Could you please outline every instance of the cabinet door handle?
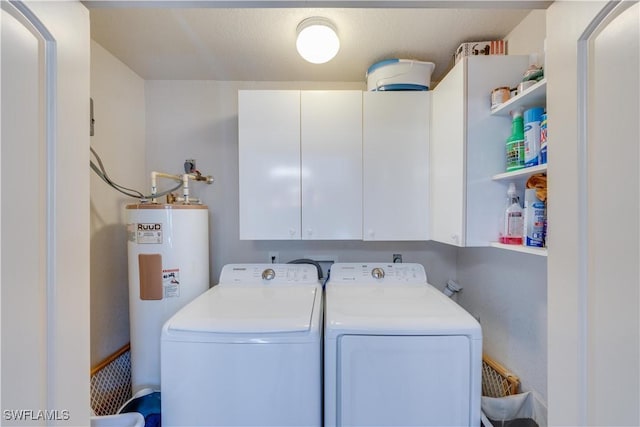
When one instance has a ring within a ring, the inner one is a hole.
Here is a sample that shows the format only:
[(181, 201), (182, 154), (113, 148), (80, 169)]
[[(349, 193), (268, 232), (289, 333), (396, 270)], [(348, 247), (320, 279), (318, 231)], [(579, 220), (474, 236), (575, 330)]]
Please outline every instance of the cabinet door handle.
[(309, 237), (312, 236), (313, 232), (311, 228), (308, 228), (307, 230), (307, 234)]
[(290, 237), (295, 237), (296, 233), (296, 232), (295, 228), (289, 228), (289, 231)]

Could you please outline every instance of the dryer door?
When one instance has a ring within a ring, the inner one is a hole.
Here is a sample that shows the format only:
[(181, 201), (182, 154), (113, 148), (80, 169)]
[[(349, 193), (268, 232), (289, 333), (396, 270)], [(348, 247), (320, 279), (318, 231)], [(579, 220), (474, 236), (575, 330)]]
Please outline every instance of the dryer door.
[(343, 426), (369, 426), (373, 425), (398, 426), (456, 426), (471, 425), (470, 415), (471, 347), (469, 339), (465, 336), (395, 336), (345, 335), (340, 338), (338, 346), (337, 391), (337, 424)]

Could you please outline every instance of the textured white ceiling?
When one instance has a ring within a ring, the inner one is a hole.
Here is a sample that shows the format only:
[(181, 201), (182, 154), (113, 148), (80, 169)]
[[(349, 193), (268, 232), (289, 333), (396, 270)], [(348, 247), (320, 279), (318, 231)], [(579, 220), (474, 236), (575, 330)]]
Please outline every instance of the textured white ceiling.
[[(364, 82), (366, 69), (377, 61), (390, 58), (408, 58), (434, 62), (436, 66), (432, 80), (437, 81), (452, 67), (452, 55), (460, 42), (502, 39), (529, 13), (530, 9), (437, 9), (281, 8), (241, 8), (233, 9), (211, 8), (91, 8), (91, 37), (145, 79), (192, 79), (258, 81), (333, 81)], [(295, 46), (296, 28), (299, 22), (310, 16), (321, 16), (331, 19), (337, 28), (341, 43), (339, 54), (327, 64), (316, 65), (307, 63), (297, 55)]]

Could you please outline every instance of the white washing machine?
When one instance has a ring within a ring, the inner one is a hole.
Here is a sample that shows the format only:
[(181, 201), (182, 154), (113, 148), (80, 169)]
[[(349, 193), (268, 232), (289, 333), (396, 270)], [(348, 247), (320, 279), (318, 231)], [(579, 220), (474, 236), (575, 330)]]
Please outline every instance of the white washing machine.
[(187, 305), (164, 324), (161, 341), (162, 426), (320, 426), (322, 422), (322, 333), (323, 295), (316, 268), (312, 265), (274, 264), (231, 264), (223, 267), (219, 283)]
[(419, 264), (337, 263), (332, 265), (325, 291), (325, 426), (480, 426), (480, 418), (482, 339), (480, 324), (462, 308), (428, 283), (424, 268)]

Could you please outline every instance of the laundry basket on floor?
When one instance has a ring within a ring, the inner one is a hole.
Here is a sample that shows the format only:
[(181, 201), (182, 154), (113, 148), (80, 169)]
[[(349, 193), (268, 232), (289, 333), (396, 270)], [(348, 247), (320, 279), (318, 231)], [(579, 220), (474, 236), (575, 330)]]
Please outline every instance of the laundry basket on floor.
[(520, 382), (518, 377), (509, 371), (503, 366), (485, 354), (483, 355), (482, 372), (482, 395), (490, 397), (503, 397), (513, 395), (517, 393), (519, 389)]
[(483, 354), (482, 379), (482, 394), (481, 403), (483, 427), (546, 427), (546, 411), (537, 404), (535, 396), (531, 392), (519, 393), (520, 379), (503, 366), (488, 356)]

